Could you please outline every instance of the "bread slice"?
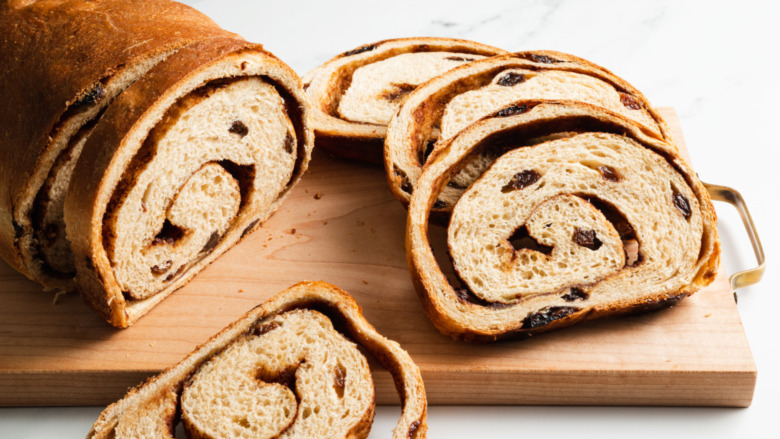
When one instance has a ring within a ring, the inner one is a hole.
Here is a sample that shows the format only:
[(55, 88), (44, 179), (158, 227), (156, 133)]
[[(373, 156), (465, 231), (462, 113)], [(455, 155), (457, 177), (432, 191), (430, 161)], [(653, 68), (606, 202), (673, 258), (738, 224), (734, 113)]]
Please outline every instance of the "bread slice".
[(0, 74), (1, 94), (12, 107), (0, 108), (0, 123), (7, 127), (0, 137), (0, 254), (15, 268), (48, 288), (75, 288), (100, 315), (116, 327), (126, 327), (257, 226), (273, 212), (307, 167), (314, 140), (301, 81), (291, 69), (259, 46), (223, 30), (196, 10), (167, 0), (136, 2), (108, 0), (100, 2), (87, 1), (14, 3), (0, 5), (1, 57), (10, 63)]
[(458, 66), (483, 58), (507, 52), (483, 44), (463, 40), (440, 38), (405, 38), (377, 42), (361, 46), (337, 56), (306, 74), (304, 80), (307, 95), (313, 107), (313, 120), (317, 145), (337, 155), (377, 163), (382, 163), (382, 148), (387, 123), (408, 94), (418, 86), (431, 78)]
[(438, 148), (437, 143), (450, 138), (474, 121), (494, 113), (517, 100), (572, 100), (599, 106), (625, 118), (635, 121), (647, 135), (673, 143), (667, 124), (638, 90), (605, 69), (575, 56), (551, 51), (534, 51), (497, 56), (473, 62), (445, 73), (433, 79), (410, 94), (389, 124), (384, 150), (384, 162), (391, 190), (402, 203), (407, 204), (423, 166), (431, 152)]
[(391, 372), (402, 401), (402, 413), (392, 436), (399, 439), (426, 437), (426, 397), (419, 370), (407, 353), (397, 343), (382, 336), (363, 318), (359, 306), (346, 292), (324, 282), (303, 282), (283, 291), (226, 328), (174, 366), (132, 390), (122, 399), (106, 408), (92, 427), (87, 438), (173, 437), (176, 420), (180, 418), (189, 437), (206, 438), (236, 438), (275, 437), (306, 438), (367, 437), (374, 417), (374, 387), (367, 361), (360, 350), (368, 352)]
[[(440, 331), (457, 339), (482, 340), (527, 336), (602, 316), (647, 310), (674, 304), (713, 281), (720, 258), (715, 212), (705, 188), (671, 145), (646, 133), (638, 123), (592, 105), (573, 102), (523, 102), (510, 103), (516, 114), (500, 111), (475, 123), (442, 143), (423, 169), (410, 202), (406, 238), (407, 255), (410, 271), (427, 314)], [(446, 230), (446, 246), (437, 236), (445, 232), (430, 224), (432, 209), (450, 183), (465, 168), (484, 157), (492, 157), (466, 189), (451, 190), (447, 197), (452, 212)]]

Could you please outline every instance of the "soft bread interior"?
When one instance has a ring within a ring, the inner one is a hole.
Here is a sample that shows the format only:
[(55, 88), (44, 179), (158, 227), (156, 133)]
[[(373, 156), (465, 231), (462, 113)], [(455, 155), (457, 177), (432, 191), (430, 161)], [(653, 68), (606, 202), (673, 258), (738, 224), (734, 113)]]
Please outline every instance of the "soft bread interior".
[(285, 103), (274, 87), (254, 76), (224, 83), (217, 82), (195, 91), (175, 105), (150, 135), (138, 157), (143, 161), (129, 167), (106, 215), (104, 238), (119, 287), (133, 299), (143, 299), (160, 290), (201, 255), (210, 252), (241, 212), (253, 214), (272, 205), (290, 182), (296, 162), (295, 131), (285, 109)]
[(316, 311), (298, 310), (286, 313), (260, 323), (255, 330), (261, 334), (241, 337), (200, 369), (185, 387), (181, 399), (183, 421), (188, 432), (198, 437), (227, 438), (281, 437), (286, 438), (347, 437), (352, 429), (373, 417), (373, 384), (367, 362), (354, 344), (335, 331), (330, 320)]
[(404, 98), (419, 85), (434, 77), (465, 63), (484, 58), (480, 55), (451, 52), (418, 52), (402, 54), (360, 67), (353, 74), (350, 85), (341, 99), (338, 108), (339, 116), (350, 121), (386, 125), (402, 103)]
[(501, 72), (486, 86), (457, 95), (448, 103), (441, 121), (441, 138), (445, 139), (451, 137), (476, 120), (493, 113), (515, 101), (528, 99), (569, 100), (581, 102), (598, 106), (635, 121), (644, 126), (655, 129), (656, 123), (639, 103), (622, 94), (611, 85), (593, 76), (569, 71), (546, 70), (536, 71), (524, 69), (508, 69)]
[[(558, 292), (577, 285), (587, 285), (593, 296), (618, 302), (635, 290), (676, 289), (690, 283), (695, 275), (703, 227), (698, 201), (681, 175), (660, 156), (625, 137), (610, 134), (586, 133), (580, 135), (511, 151), (498, 159), (488, 171), (465, 192), (454, 208), (448, 231), (448, 242), (455, 269), (476, 295), (488, 301), (504, 301)], [(620, 232), (589, 201), (590, 198), (615, 207), (632, 227), (639, 245), (640, 263), (635, 267), (626, 267)], [(552, 249), (549, 255), (533, 250), (514, 250), (507, 241), (520, 226), (527, 227), (529, 235)], [(514, 183), (525, 172), (534, 172), (534, 182), (525, 186)], [(689, 206), (688, 217), (681, 211), (676, 200), (682, 197)]]

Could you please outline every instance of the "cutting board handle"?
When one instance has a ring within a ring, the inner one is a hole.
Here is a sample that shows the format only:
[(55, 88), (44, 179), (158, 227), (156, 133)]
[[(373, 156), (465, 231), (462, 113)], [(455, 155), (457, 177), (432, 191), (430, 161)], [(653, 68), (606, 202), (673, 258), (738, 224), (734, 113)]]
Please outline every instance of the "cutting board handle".
[(712, 199), (718, 201), (726, 202), (734, 206), (740, 214), (753, 248), (758, 263), (757, 267), (745, 270), (735, 273), (730, 276), (731, 289), (735, 292), (735, 299), (737, 289), (755, 284), (761, 280), (765, 269), (765, 255), (754, 223), (742, 196), (739, 192), (732, 188), (708, 183), (704, 183)]

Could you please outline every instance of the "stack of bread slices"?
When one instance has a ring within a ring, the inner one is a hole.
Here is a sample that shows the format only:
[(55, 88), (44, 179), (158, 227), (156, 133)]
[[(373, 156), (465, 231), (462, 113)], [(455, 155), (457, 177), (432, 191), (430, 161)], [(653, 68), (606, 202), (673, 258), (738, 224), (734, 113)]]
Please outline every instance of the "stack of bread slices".
[[(376, 42), (341, 54), (303, 77), (311, 103), (317, 144), (346, 157), (376, 162), (379, 144), (383, 141), (382, 157), (390, 190), (408, 209), (406, 248), (410, 271), (426, 313), (440, 331), (458, 339), (485, 340), (526, 336), (601, 316), (655, 309), (673, 304), (713, 281), (720, 258), (715, 212), (705, 187), (681, 156), (661, 115), (636, 88), (602, 67), (572, 55), (550, 51), (506, 52), (467, 41), (420, 38)], [(446, 245), (433, 245), (437, 235), (446, 235)]]

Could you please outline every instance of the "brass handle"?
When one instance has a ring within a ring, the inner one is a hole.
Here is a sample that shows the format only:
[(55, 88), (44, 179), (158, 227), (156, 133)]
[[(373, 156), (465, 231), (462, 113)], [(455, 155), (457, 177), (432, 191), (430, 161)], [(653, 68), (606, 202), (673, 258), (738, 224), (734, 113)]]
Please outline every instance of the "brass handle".
[(729, 203), (735, 207), (739, 213), (741, 217), (754, 251), (758, 263), (757, 267), (737, 272), (730, 276), (730, 280), (732, 291), (757, 283), (762, 278), (765, 268), (765, 258), (762, 246), (754, 224), (743, 198), (740, 193), (731, 188), (712, 184), (704, 183), (712, 199)]

